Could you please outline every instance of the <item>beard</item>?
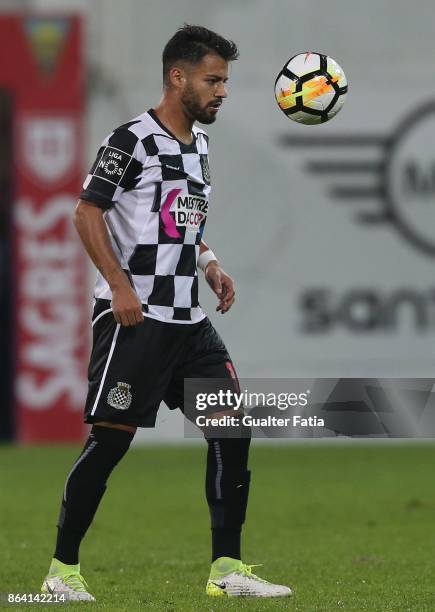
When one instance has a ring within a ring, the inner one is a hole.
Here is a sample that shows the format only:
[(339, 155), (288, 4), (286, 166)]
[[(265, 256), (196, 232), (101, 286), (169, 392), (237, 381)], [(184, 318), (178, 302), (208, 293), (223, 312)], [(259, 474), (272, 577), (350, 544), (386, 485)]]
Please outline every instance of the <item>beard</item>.
[(199, 100), (199, 96), (191, 86), (186, 86), (185, 90), (181, 98), (181, 100), (190, 118), (204, 124), (212, 124), (216, 119), (216, 113), (210, 112), (211, 105), (202, 106)]

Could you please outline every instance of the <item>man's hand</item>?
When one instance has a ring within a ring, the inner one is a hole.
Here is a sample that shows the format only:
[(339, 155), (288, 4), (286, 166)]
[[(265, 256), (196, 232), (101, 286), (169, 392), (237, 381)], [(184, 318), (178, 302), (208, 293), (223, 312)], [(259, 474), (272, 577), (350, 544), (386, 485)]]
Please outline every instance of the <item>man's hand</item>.
[(215, 311), (219, 311), (223, 314), (229, 310), (235, 301), (235, 296), (234, 283), (231, 277), (227, 274), (224, 271), (220, 266), (217, 261), (210, 261), (205, 270), (205, 277), (208, 284), (219, 299), (219, 303)]
[(136, 293), (128, 283), (118, 288), (112, 288), (112, 309), (115, 321), (123, 326), (133, 326), (144, 321), (144, 317), (142, 310), (142, 305)]

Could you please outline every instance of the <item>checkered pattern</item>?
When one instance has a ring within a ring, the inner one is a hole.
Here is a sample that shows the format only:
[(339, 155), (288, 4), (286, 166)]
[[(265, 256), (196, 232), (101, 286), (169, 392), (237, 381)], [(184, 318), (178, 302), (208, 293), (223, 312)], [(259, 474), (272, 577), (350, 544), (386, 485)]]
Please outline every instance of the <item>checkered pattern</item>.
[[(187, 145), (176, 139), (159, 121), (151, 109), (134, 120), (115, 129), (103, 142), (96, 159), (84, 183), (81, 199), (94, 203), (105, 211), (104, 215), (114, 250), (123, 268), (127, 271), (144, 306), (144, 314), (160, 320), (181, 323), (193, 323), (203, 319), (205, 315), (198, 302), (198, 281), (196, 264), (207, 215), (210, 189), (210, 176), (208, 164), (208, 136), (194, 125), (192, 143)], [(95, 298), (111, 299), (111, 291), (105, 279), (98, 273), (95, 289)]]
[(126, 383), (119, 383), (118, 381), (117, 387), (112, 388), (109, 392), (107, 399), (107, 403), (111, 406), (117, 409), (122, 409), (127, 410), (131, 403), (132, 399), (132, 395), (129, 390), (131, 386)]

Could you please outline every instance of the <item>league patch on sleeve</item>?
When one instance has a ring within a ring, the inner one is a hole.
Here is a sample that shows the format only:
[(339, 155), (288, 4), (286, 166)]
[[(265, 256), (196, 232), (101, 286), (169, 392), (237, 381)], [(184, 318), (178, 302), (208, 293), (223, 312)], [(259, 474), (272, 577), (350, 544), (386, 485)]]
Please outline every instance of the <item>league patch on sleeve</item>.
[(117, 186), (119, 185), (132, 158), (132, 156), (117, 148), (109, 146), (106, 146), (99, 160), (93, 173), (93, 175), (104, 179)]

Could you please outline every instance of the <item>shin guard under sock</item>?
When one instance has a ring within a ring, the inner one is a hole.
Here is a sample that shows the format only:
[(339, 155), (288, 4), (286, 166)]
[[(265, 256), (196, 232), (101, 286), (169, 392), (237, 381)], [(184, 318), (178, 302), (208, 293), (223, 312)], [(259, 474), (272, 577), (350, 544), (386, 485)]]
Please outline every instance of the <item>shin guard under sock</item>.
[(249, 491), (250, 473), (247, 468), (250, 438), (224, 439), (207, 439), (208, 445), (206, 485), (206, 495), (210, 511), (212, 532), (212, 561), (221, 556), (240, 558), (240, 549), (241, 529), (245, 519)]
[(106, 483), (111, 472), (127, 451), (134, 436), (133, 432), (102, 426), (93, 426), (89, 437), (80, 455), (74, 464), (66, 479), (58, 523), (58, 534), (54, 557), (65, 564), (77, 564), (79, 548), (82, 539), (92, 521), (102, 497), (106, 489)]

